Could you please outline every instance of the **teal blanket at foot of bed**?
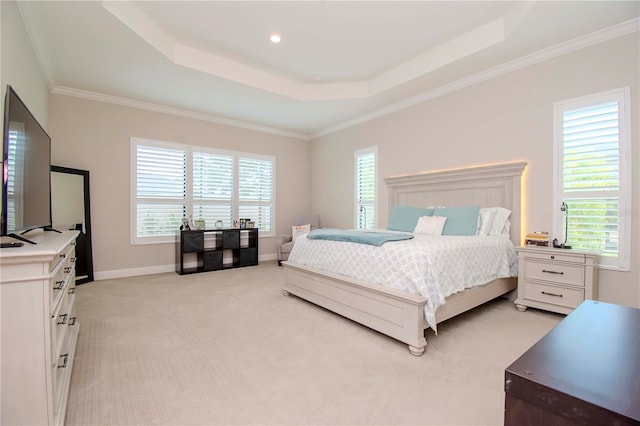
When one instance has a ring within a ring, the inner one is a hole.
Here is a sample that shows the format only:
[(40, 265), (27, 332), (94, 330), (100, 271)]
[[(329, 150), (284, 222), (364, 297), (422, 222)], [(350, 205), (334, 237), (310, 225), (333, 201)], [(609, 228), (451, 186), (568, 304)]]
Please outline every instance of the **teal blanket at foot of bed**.
[(369, 231), (346, 230), (336, 229), (330, 229), (319, 229), (311, 231), (307, 236), (308, 239), (315, 239), (341, 241), (380, 246), (387, 242), (406, 240), (414, 238), (412, 234)]

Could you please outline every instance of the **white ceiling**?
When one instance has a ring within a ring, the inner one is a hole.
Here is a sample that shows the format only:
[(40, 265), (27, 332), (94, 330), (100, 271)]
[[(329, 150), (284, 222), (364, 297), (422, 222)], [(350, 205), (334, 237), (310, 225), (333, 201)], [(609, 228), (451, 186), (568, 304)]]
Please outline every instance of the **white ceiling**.
[[(28, 32), (52, 91), (151, 109), (305, 138), (321, 135), (415, 103), (519, 67), (639, 29), (640, 1), (546, 1), (542, 2), (508, 1), (400, 1), (355, 2), (311, 1), (289, 2), (147, 1), (87, 2), (32, 1), (18, 3)], [(282, 42), (275, 45), (268, 40), (271, 33), (281, 34)]]

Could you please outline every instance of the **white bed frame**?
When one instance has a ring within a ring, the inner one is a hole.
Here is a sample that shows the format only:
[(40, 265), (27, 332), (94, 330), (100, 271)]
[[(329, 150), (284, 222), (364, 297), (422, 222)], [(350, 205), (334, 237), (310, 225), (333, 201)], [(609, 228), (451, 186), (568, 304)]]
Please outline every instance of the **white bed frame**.
[[(424, 354), (427, 343), (423, 332), (427, 326), (423, 308), (428, 298), (402, 292), (348, 277), (297, 264), (289, 261), (283, 263), (285, 270), (285, 282), (283, 290), (285, 295), (295, 295), (407, 344), (411, 353), (417, 356)], [(513, 163), (425, 173), (387, 178), (389, 212), (394, 205), (405, 205), (418, 207), (479, 205), (483, 207), (501, 206), (511, 210), (511, 239), (517, 247), (521, 241), (521, 178), (527, 163)], [(439, 323), (506, 293), (516, 288), (517, 278), (495, 280), (450, 296), (436, 313), (436, 321)]]

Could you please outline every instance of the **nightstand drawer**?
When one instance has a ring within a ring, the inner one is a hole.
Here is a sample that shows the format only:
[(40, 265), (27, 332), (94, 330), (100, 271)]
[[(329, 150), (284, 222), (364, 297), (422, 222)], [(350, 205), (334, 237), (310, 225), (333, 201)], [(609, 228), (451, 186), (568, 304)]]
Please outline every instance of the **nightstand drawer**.
[(558, 252), (551, 253), (547, 252), (535, 252), (531, 250), (523, 254), (525, 258), (530, 259), (535, 259), (551, 261), (555, 261), (576, 263), (581, 265), (585, 263), (585, 256), (578, 254), (573, 254)]
[(529, 261), (525, 263), (524, 279), (531, 279), (549, 281), (556, 283), (567, 284), (584, 287), (584, 277), (585, 271), (583, 266), (575, 266), (564, 264), (549, 263), (533, 261)]
[(584, 301), (584, 291), (580, 289), (561, 287), (527, 282), (524, 288), (524, 298), (537, 301), (571, 308), (575, 308)]

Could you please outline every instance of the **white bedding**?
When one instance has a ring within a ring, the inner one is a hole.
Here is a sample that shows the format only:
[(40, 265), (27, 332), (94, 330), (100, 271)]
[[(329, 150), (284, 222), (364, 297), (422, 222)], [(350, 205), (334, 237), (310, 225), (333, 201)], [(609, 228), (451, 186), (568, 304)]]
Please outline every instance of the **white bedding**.
[(435, 236), (415, 233), (415, 238), (406, 241), (388, 242), (379, 247), (369, 245), (347, 242), (307, 239), (305, 235), (298, 237), (288, 261), (355, 278), (410, 293), (425, 296), (429, 299), (425, 306), (425, 318), (429, 326), (436, 330), (435, 312), (445, 302), (445, 298), (464, 289), (484, 284), (498, 278), (517, 277), (517, 257), (512, 243), (509, 238), (502, 236)]

